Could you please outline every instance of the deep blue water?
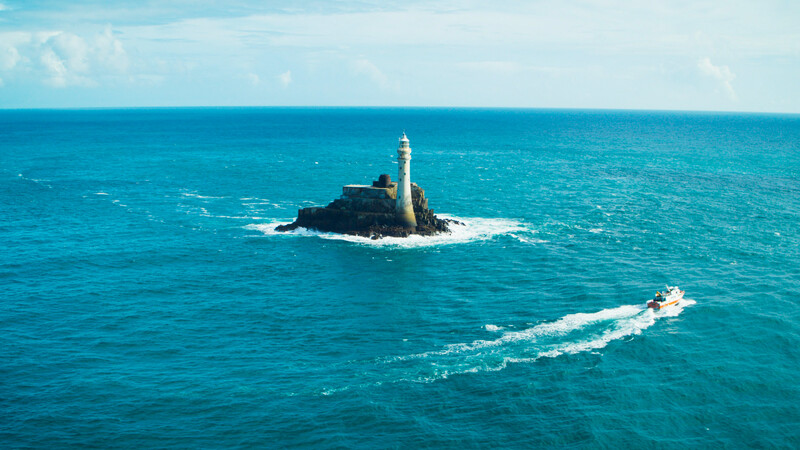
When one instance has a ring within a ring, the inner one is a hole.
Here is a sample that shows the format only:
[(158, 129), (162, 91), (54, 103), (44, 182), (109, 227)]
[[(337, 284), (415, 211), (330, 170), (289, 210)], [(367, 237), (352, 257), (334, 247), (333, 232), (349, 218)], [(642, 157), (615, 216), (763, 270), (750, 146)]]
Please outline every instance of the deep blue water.
[[(294, 447), (403, 448), (426, 447), (799, 447), (800, 435), (800, 116), (661, 112), (446, 109), (180, 109), (0, 111), (0, 441), (3, 447)], [(423, 186), (435, 212), (465, 221), (452, 235), (431, 239), (370, 241), (307, 233), (275, 234), (274, 225), (292, 220), (299, 207), (328, 204), (348, 183), (367, 183), (383, 172), (396, 177), (396, 145), (404, 129), (412, 142), (412, 180)], [(688, 300), (672, 311), (645, 311), (644, 302), (667, 283), (681, 286)]]

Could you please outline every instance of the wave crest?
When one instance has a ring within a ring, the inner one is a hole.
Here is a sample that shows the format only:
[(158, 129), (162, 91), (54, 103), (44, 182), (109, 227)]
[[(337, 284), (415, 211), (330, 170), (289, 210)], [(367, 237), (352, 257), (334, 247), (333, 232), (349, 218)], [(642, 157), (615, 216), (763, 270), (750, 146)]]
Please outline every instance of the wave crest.
[[(518, 239), (520, 234), (529, 234), (537, 232), (530, 229), (522, 222), (514, 219), (494, 218), (464, 218), (453, 216), (440, 215), (441, 218), (455, 220), (462, 224), (450, 223), (451, 232), (430, 236), (413, 235), (406, 238), (390, 237), (385, 237), (375, 240), (365, 237), (318, 231), (301, 228), (288, 232), (279, 232), (274, 230), (276, 226), (291, 223), (286, 221), (245, 225), (244, 229), (256, 230), (268, 236), (282, 235), (305, 236), (315, 236), (323, 239), (338, 240), (376, 247), (389, 247), (412, 248), (436, 246), (489, 240), (501, 236), (512, 236)], [(525, 242), (533, 242), (531, 239)]]

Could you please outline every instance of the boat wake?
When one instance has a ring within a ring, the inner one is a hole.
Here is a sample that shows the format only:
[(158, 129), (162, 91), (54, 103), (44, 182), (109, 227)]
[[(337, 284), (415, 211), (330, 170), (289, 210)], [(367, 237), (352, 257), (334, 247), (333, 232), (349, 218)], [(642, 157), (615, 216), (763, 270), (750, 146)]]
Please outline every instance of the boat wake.
[(244, 227), (246, 229), (259, 231), (265, 235), (270, 236), (286, 235), (293, 236), (315, 236), (323, 239), (344, 241), (362, 245), (382, 247), (417, 248), (488, 240), (501, 236), (511, 236), (521, 241), (529, 243), (546, 242), (536, 240), (531, 236), (537, 232), (530, 229), (522, 222), (512, 219), (482, 218), (464, 218), (452, 216), (439, 215), (440, 218), (455, 220), (462, 224), (450, 223), (451, 232), (432, 236), (425, 236), (413, 235), (406, 238), (390, 237), (385, 237), (378, 239), (312, 230), (301, 228), (288, 232), (279, 232), (274, 230), (276, 226), (291, 223), (291, 221), (251, 224)]
[[(580, 313), (567, 315), (555, 321), (542, 323), (524, 330), (503, 332), (499, 338), (447, 345), (440, 349), (423, 353), (378, 359), (367, 363), (375, 366), (363, 374), (374, 374), (375, 378), (357, 386), (361, 387), (376, 386), (389, 383), (407, 382), (426, 383), (444, 379), (454, 375), (504, 370), (510, 364), (532, 363), (544, 358), (554, 358), (565, 355), (597, 351), (604, 348), (613, 341), (640, 334), (661, 318), (679, 316), (685, 307), (697, 303), (692, 300), (684, 299), (678, 304), (660, 311), (649, 309), (642, 305), (626, 305), (593, 313)], [(322, 390), (322, 394), (327, 395), (355, 387), (347, 386), (342, 388)], [(495, 325), (486, 325), (486, 330), (496, 335), (502, 328)]]

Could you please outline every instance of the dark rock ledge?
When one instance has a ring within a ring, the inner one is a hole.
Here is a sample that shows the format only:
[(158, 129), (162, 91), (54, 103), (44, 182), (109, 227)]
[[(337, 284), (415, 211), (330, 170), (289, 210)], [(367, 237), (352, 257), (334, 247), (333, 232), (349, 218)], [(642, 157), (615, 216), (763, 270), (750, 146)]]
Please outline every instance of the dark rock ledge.
[(449, 224), (462, 224), (457, 221), (449, 219), (441, 219), (435, 216), (433, 209), (429, 209), (424, 190), (415, 183), (411, 183), (412, 201), (417, 225), (416, 229), (410, 230), (399, 225), (396, 219), (395, 210), (397, 183), (392, 182), (389, 175), (384, 174), (371, 185), (344, 185), (342, 196), (324, 207), (312, 207), (299, 209), (297, 220), (293, 223), (276, 227), (276, 231), (287, 232), (300, 227), (322, 231), (361, 236), (376, 239), (387, 236), (398, 237), (407, 237), (413, 234), (427, 236), (450, 232)]

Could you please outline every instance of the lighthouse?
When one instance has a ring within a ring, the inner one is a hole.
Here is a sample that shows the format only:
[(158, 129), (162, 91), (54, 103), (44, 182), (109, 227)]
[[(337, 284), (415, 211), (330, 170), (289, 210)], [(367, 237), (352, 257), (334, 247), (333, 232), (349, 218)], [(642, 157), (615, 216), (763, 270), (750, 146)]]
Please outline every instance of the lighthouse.
[(404, 132), (402, 136), (399, 140), (398, 155), (398, 179), (396, 201), (396, 206), (395, 206), (397, 222), (403, 227), (410, 230), (415, 230), (417, 225), (413, 208), (410, 181), (410, 169), (411, 149), (409, 145), (409, 140)]

